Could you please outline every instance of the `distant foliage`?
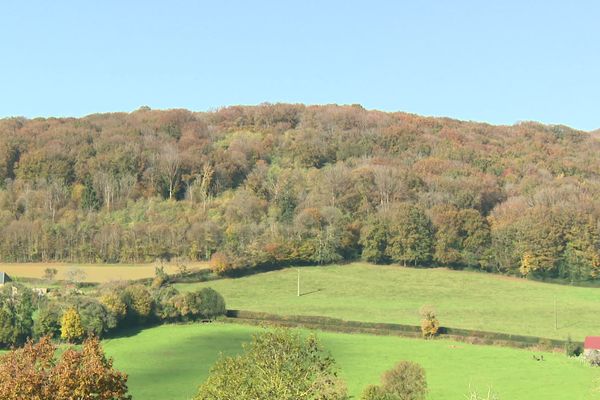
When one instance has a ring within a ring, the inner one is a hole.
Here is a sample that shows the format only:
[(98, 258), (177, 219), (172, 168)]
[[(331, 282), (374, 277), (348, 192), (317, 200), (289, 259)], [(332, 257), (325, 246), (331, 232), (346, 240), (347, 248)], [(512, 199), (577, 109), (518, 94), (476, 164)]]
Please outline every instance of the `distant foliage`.
[[(24, 119), (8, 118), (0, 120), (0, 261), (149, 262), (159, 259), (211, 260), (211, 266), (218, 275), (237, 275), (249, 269), (295, 264), (323, 264), (360, 258), (377, 263), (396, 263), (409, 266), (471, 268), (538, 279), (552, 278), (575, 283), (600, 277), (600, 180), (600, 140), (592, 135), (562, 126), (548, 126), (529, 122), (503, 126), (366, 110), (359, 106), (307, 106), (296, 104), (264, 104), (253, 107), (229, 107), (199, 114), (185, 110), (158, 111), (141, 108), (131, 113), (94, 114), (83, 118)], [(65, 278), (78, 286), (85, 279), (75, 270)], [(165, 284), (158, 275), (154, 285)]]

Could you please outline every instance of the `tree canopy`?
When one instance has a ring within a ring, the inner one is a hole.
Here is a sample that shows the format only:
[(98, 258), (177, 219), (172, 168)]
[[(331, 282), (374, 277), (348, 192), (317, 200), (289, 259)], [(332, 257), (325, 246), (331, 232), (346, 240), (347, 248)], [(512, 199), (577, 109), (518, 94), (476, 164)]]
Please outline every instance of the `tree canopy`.
[(96, 114), (81, 118), (0, 119), (0, 261), (134, 262), (177, 257), (208, 261), (214, 254), (219, 273), (231, 273), (256, 266), (334, 262), (359, 258), (412, 265), (438, 265), (461, 266), (529, 276), (562, 278), (574, 281), (596, 279), (600, 269), (600, 157), (600, 138), (566, 127), (524, 122), (508, 127), (407, 114), (368, 111), (359, 106), (307, 106), (296, 104), (264, 104), (250, 107), (229, 107), (202, 113), (179, 110), (160, 111), (143, 108), (131, 113)]

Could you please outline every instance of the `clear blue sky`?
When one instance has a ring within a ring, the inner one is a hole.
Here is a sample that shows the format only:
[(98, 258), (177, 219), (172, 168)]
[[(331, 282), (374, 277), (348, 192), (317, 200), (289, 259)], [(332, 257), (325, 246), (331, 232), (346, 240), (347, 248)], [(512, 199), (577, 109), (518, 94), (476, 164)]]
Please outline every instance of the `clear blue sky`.
[(0, 116), (78, 116), (105, 111), (130, 111), (142, 106), (206, 110), (228, 105), (279, 102), (360, 104), (370, 108), (509, 124), (523, 120), (560, 123), (586, 130), (600, 128), (600, 2), (596, 1), (332, 1), (147, 1), (96, 1), (3, 1), (0, 6)]

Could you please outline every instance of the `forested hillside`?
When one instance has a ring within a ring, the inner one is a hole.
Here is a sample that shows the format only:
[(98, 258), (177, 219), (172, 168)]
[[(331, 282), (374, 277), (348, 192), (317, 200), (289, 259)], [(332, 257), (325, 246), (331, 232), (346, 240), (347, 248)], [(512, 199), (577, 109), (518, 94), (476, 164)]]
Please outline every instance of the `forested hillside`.
[(231, 107), (201, 114), (182, 110), (156, 111), (144, 107), (132, 113), (97, 114), (82, 118), (33, 119), (13, 118), (0, 120), (0, 261), (47, 261), (128, 262), (180, 257), (194, 260), (211, 259), (220, 272), (276, 264), (321, 263), (362, 258), (377, 263), (395, 262), (404, 264), (465, 266), (506, 273), (583, 280), (595, 278), (600, 272), (600, 138), (562, 126), (521, 123), (514, 126), (499, 126), (398, 113), (368, 111), (358, 106), (265, 105), (250, 107)]

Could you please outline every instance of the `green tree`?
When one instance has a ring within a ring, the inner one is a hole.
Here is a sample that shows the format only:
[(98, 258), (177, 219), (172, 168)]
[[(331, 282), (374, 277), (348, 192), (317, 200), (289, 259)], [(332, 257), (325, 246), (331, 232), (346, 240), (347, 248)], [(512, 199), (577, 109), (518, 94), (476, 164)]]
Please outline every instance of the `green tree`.
[(334, 360), (322, 348), (315, 336), (302, 337), (299, 333), (284, 329), (279, 329), (254, 335), (252, 343), (244, 346), (244, 354), (231, 357), (222, 357), (211, 369), (209, 377), (200, 387), (195, 400), (218, 400), (227, 399), (246, 400), (267, 399), (290, 400), (337, 400), (348, 399), (344, 383), (337, 377)]
[(385, 372), (382, 377), (382, 382), (380, 386), (370, 386), (365, 389), (361, 398), (363, 400), (425, 400), (427, 393), (427, 384), (424, 370), (419, 364), (408, 361), (401, 361), (390, 370)]
[(20, 285), (6, 285), (0, 292), (0, 346), (5, 346), (18, 345), (24, 343), (28, 337), (32, 336), (34, 304), (33, 303), (33, 294), (31, 290)]
[(46, 336), (53, 338), (58, 338), (61, 333), (61, 318), (63, 313), (60, 305), (55, 302), (49, 302), (41, 307), (38, 312), (37, 317), (34, 322), (33, 330), (35, 337), (40, 338)]
[(127, 287), (124, 292), (124, 296), (128, 312), (128, 317), (139, 323), (145, 323), (151, 318), (154, 307), (154, 302), (151, 294), (147, 288), (144, 285), (136, 284)]
[(361, 234), (359, 243), (362, 247), (362, 258), (367, 261), (377, 263), (385, 263), (388, 259), (386, 252), (388, 236), (388, 229), (387, 225), (383, 219), (376, 215), (377, 216), (372, 216), (366, 221), (361, 230)]
[(430, 262), (432, 255), (432, 247), (433, 231), (431, 223), (424, 210), (418, 206), (407, 203), (402, 203), (395, 206), (389, 214), (390, 225), (389, 232), (388, 244), (386, 252), (390, 259), (404, 264), (409, 263), (416, 264)]

